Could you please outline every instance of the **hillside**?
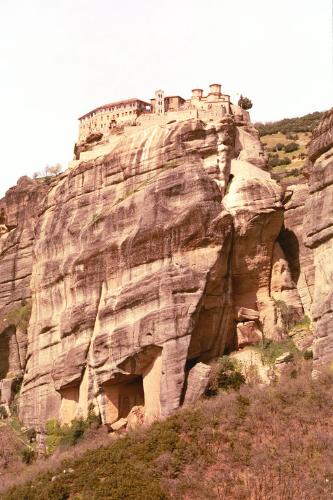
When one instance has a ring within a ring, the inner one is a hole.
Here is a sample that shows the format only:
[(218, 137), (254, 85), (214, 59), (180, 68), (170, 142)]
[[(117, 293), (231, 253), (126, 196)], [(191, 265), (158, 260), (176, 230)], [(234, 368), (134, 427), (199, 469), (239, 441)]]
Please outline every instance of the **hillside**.
[(272, 177), (284, 186), (306, 182), (307, 174), (305, 168), (308, 156), (308, 145), (311, 139), (312, 131), (318, 124), (324, 113), (322, 112), (315, 112), (299, 117), (291, 118), (265, 123), (258, 122), (254, 124), (258, 131), (268, 156), (268, 168), (271, 173)]
[(107, 445), (109, 438), (105, 437), (105, 446), (87, 452), (76, 460), (68, 460), (53, 470), (41, 474), (25, 485), (16, 487), (1, 496), (2, 500), (17, 500), (102, 499), (115, 499), (152, 500), (178, 498), (247, 500), (252, 499), (280, 499), (299, 500), (312, 498), (329, 499), (333, 493), (333, 433), (331, 423), (333, 416), (333, 387), (331, 375), (326, 375), (317, 381), (311, 379), (308, 369), (303, 368), (303, 374), (282, 379), (277, 385), (262, 388), (243, 386), (240, 391), (222, 392), (215, 397), (201, 402), (194, 408), (180, 410), (164, 422), (156, 423), (149, 429), (131, 433)]
[(269, 122), (261, 123), (263, 122), (256, 122), (255, 125), (259, 132), (260, 136), (264, 136), (268, 134), (274, 134), (278, 133), (289, 134), (294, 134), (300, 132), (310, 132), (318, 125), (324, 114), (324, 112), (317, 112), (319, 111), (307, 114), (300, 117), (287, 118), (280, 120)]
[(283, 185), (297, 184), (306, 182), (304, 167), (305, 167), (308, 155), (308, 145), (311, 139), (311, 132), (286, 133), (277, 132), (272, 134), (262, 135), (261, 140), (268, 155), (268, 168), (273, 178)]

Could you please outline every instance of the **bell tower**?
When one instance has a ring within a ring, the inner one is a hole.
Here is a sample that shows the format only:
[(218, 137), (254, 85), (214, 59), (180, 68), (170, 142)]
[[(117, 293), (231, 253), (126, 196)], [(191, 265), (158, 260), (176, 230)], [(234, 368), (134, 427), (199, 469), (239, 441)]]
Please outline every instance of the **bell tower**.
[(157, 90), (155, 93), (155, 113), (159, 115), (163, 115), (165, 112), (164, 93), (164, 91), (162, 90)]

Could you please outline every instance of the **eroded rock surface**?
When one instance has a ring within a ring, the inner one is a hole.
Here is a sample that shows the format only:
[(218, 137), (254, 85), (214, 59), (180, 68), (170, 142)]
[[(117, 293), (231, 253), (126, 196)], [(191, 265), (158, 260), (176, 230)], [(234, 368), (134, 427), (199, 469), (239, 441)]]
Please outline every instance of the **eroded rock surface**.
[[(21, 367), (24, 376), (20, 399), (20, 415), (25, 424), (41, 430), (48, 419), (57, 418), (64, 424), (76, 417), (86, 417), (91, 403), (101, 415), (103, 422), (110, 425), (123, 419), (133, 419), (133, 408), (141, 408), (136, 420), (149, 422), (169, 414), (185, 401), (192, 402), (204, 391), (211, 360), (240, 346), (258, 342), (262, 337), (279, 339), (286, 333), (278, 303), (288, 302), (296, 319), (304, 314), (298, 284), (279, 238), (283, 224), (283, 192), (266, 170), (266, 159), (256, 131), (249, 124), (227, 115), (223, 121), (205, 123), (196, 119), (148, 128), (135, 127), (104, 142), (81, 148), (72, 167), (46, 187), (28, 180), (29, 192), (35, 193), (33, 217), (28, 215), (29, 197), (24, 198), (27, 222), (17, 225), (29, 235), (27, 270), (18, 300), (31, 299), (32, 310), (28, 333), (28, 348)], [(6, 218), (0, 239), (5, 244), (12, 230)], [(5, 258), (0, 264), (0, 275), (6, 264)], [(7, 279), (17, 281), (17, 273)]]
[(23, 375), (26, 363), (27, 337), (27, 329), (31, 308), (31, 291), (30, 284), (32, 269), (32, 256), (34, 240), (34, 233), (38, 218), (38, 210), (48, 188), (26, 177), (21, 177), (18, 182), (16, 187), (9, 189), (5, 196), (0, 202), (0, 337), (0, 403), (9, 404), (12, 398), (12, 387), (15, 387)]
[(304, 245), (306, 240), (303, 223), (306, 212), (305, 204), (309, 197), (309, 188), (307, 184), (293, 185), (288, 187), (287, 195), (291, 195), (285, 204), (284, 221), (284, 227), (279, 237), (279, 243), (287, 256), (292, 278), (297, 285), (298, 292), (306, 315), (310, 318), (312, 317), (312, 308), (314, 289), (314, 283), (315, 275), (313, 249)]
[(306, 236), (305, 241), (306, 246), (313, 250), (315, 267), (314, 290), (312, 315), (315, 325), (314, 360), (315, 368), (333, 360), (333, 108), (325, 114), (325, 115), (313, 134), (313, 139), (310, 145), (310, 157), (312, 161), (309, 181), (310, 195), (305, 204), (305, 211), (304, 228)]

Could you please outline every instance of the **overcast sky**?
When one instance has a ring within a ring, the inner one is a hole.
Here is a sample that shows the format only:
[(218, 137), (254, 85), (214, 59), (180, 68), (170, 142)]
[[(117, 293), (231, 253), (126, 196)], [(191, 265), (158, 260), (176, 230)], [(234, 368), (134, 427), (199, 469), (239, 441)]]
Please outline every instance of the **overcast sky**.
[(224, 90), (236, 101), (239, 92), (251, 98), (254, 105), (251, 113), (253, 121), (269, 121), (330, 108), (333, 100), (332, 57), (332, 0), (110, 0), (0, 0), (0, 91), (1, 195), (23, 175), (31, 175), (48, 164), (61, 163), (65, 168), (71, 159), (78, 128), (77, 117), (101, 104), (131, 97), (149, 99), (157, 88), (163, 88), (167, 94), (178, 94), (188, 98), (193, 87), (208, 88), (209, 83), (221, 82)]

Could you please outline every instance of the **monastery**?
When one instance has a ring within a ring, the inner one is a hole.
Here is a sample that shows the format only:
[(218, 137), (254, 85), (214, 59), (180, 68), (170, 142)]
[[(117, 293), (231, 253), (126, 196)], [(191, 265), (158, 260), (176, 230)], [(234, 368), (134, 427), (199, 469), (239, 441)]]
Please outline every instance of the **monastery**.
[(166, 96), (164, 90), (156, 90), (154, 98), (150, 99), (150, 103), (137, 98), (128, 99), (103, 105), (90, 111), (79, 118), (79, 142), (85, 141), (87, 137), (93, 133), (102, 133), (104, 137), (112, 134), (114, 129), (127, 126), (140, 126), (144, 127), (156, 125), (163, 125), (175, 121), (197, 118), (207, 121), (220, 119), (224, 116), (229, 114), (240, 116), (244, 121), (249, 121), (249, 113), (238, 106), (231, 103), (229, 95), (222, 93), (220, 84), (210, 84), (208, 95), (204, 96), (202, 89), (198, 88), (192, 90), (191, 99), (185, 99), (180, 96)]

